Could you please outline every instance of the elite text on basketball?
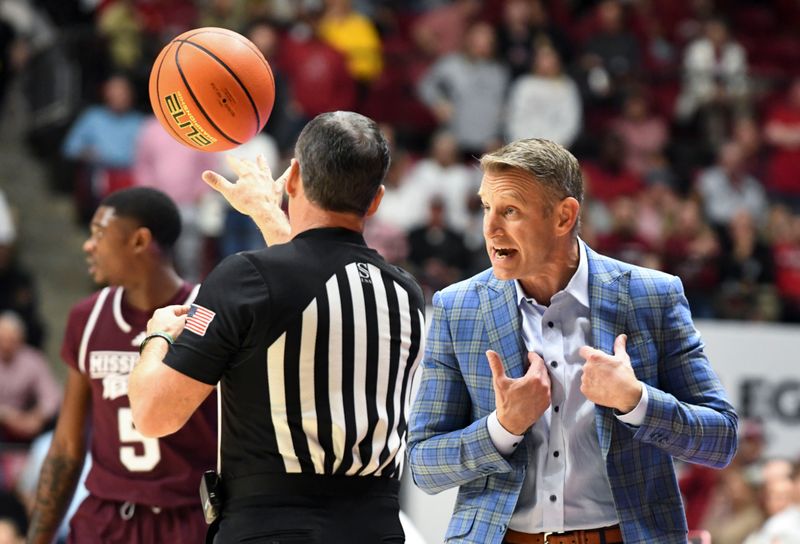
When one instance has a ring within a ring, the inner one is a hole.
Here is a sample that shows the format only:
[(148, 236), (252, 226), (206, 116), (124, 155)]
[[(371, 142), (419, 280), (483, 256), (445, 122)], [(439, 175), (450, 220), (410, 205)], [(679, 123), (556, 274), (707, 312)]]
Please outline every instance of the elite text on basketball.
[(180, 92), (175, 92), (164, 97), (165, 103), (177, 127), (182, 130), (189, 129), (184, 135), (197, 144), (204, 147), (216, 142), (217, 140), (200, 127), (193, 115), (189, 112), (183, 99)]

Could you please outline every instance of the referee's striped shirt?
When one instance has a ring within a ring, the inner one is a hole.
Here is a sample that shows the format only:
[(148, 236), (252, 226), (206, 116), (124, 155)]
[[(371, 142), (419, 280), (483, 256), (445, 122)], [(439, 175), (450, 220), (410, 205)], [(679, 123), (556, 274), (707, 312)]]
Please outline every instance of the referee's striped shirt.
[(360, 234), (343, 229), (316, 229), (300, 234), (291, 243), (229, 257), (203, 282), (185, 330), (166, 358), (167, 365), (207, 384), (220, 383), (221, 473), (229, 479), (263, 473), (296, 473), (399, 477), (402, 468), (411, 380), (422, 355), (424, 339), (424, 302), (421, 290), (409, 274), (387, 263), (365, 244)]

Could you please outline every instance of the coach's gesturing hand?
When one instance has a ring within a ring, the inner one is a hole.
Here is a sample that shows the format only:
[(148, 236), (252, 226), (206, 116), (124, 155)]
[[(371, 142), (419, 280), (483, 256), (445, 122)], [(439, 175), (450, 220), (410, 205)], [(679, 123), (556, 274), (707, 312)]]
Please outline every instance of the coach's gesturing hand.
[(264, 157), (259, 155), (256, 162), (241, 159), (227, 154), (226, 161), (238, 178), (234, 184), (221, 175), (212, 171), (205, 171), (202, 176), (204, 181), (223, 196), (234, 209), (252, 218), (261, 231), (268, 246), (283, 243), (290, 239), (290, 227), (287, 216), (281, 207), (285, 181), (292, 167), (291, 165), (279, 178), (273, 180), (271, 172)]
[(643, 386), (636, 377), (632, 367), (630, 358), (626, 351), (627, 335), (621, 334), (614, 341), (614, 356), (588, 346), (583, 346), (578, 353), (587, 361), (583, 366), (583, 372), (580, 391), (591, 401), (598, 405), (617, 409), (620, 413), (628, 413), (636, 407), (641, 398)]
[(528, 359), (529, 365), (524, 375), (519, 378), (511, 378), (506, 375), (502, 362), (498, 354), (489, 349), (486, 353), (493, 376), (493, 385), (495, 393), (497, 416), (498, 422), (508, 431), (517, 435), (522, 435), (537, 421), (550, 405), (551, 399), (551, 382), (543, 360), (539, 355), (533, 352), (528, 352)]

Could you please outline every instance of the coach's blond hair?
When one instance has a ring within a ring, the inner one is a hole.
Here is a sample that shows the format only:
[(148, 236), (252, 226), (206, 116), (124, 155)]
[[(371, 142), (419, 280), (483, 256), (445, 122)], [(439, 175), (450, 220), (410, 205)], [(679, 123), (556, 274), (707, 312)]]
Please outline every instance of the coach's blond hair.
[(557, 201), (572, 196), (582, 205), (584, 191), (583, 180), (580, 167), (576, 158), (564, 147), (554, 142), (543, 139), (523, 139), (512, 142), (493, 152), (483, 155), (479, 162), (484, 172), (499, 172), (509, 169), (518, 169), (530, 174), (535, 182), (544, 189), (549, 198), (548, 213)]

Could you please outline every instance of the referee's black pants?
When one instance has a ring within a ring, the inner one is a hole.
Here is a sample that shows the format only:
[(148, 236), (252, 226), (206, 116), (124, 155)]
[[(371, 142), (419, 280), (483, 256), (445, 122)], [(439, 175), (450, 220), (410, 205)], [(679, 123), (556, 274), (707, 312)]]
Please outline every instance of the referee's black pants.
[(279, 493), (270, 493), (226, 500), (213, 544), (345, 544), (399, 544), (406, 541), (399, 517), (399, 504), (396, 485), (386, 489), (354, 490), (342, 489), (340, 493), (334, 493), (329, 489), (322, 493), (306, 493), (300, 494), (284, 489)]

